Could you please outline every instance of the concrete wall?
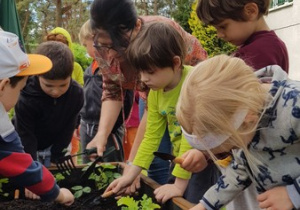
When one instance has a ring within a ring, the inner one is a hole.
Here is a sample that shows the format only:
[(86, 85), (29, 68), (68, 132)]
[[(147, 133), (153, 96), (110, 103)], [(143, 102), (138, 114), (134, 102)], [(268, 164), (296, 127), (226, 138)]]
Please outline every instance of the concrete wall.
[(287, 47), (289, 55), (289, 63), (290, 67), (289, 72), (289, 77), (293, 79), (300, 80), (300, 0), (294, 0), (293, 2), (277, 8), (271, 9), (268, 16), (266, 18), (267, 23), (271, 29), (273, 29), (276, 33), (285, 43)]

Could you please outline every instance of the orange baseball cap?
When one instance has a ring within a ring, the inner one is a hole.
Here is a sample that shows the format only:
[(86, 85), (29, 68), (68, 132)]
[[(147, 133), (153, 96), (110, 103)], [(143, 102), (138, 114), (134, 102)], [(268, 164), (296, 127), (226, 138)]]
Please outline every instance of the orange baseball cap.
[(8, 78), (15, 76), (24, 76), (37, 75), (42, 74), (47, 72), (52, 69), (52, 64), (51, 60), (47, 57), (43, 55), (35, 54), (27, 54), (23, 52), (20, 46), (18, 36), (12, 33), (3, 31), (0, 30), (0, 79)]

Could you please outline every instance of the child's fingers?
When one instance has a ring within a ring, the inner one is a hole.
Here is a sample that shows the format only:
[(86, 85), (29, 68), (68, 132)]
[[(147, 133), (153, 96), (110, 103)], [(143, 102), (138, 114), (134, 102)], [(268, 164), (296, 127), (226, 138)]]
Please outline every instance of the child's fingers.
[(265, 193), (267, 192), (263, 193), (257, 196), (257, 200), (260, 202), (261, 202), (267, 199), (267, 194)]

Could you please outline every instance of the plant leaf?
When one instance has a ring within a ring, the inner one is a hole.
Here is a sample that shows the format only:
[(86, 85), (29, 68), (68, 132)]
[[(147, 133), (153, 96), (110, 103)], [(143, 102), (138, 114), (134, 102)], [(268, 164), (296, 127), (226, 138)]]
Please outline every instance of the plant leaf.
[(84, 188), (82, 186), (76, 185), (78, 186), (73, 186), (71, 189), (75, 191), (82, 190)]
[(120, 198), (117, 202), (118, 206), (124, 205), (128, 207), (128, 209), (133, 210), (138, 210), (139, 206), (138, 205), (139, 202), (135, 201), (132, 197), (127, 196), (125, 197)]

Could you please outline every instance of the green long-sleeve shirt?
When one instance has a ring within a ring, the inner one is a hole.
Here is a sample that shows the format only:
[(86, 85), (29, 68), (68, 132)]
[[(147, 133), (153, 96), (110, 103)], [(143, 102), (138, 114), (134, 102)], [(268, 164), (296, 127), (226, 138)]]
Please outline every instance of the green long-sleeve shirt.
[[(172, 146), (172, 151), (175, 156), (179, 156), (191, 148), (186, 139), (183, 137), (180, 126), (175, 114), (176, 106), (183, 82), (188, 72), (188, 70), (192, 68), (189, 66), (184, 66), (181, 79), (177, 86), (173, 89), (166, 92), (162, 89), (156, 91), (150, 90), (147, 101), (148, 103), (148, 112), (146, 130), (143, 140), (138, 150), (135, 158), (133, 164), (143, 168), (148, 169), (154, 157), (153, 152), (157, 151), (166, 128), (167, 125)], [(184, 179), (190, 179), (191, 173), (183, 169), (177, 164), (174, 169), (172, 174), (177, 177)]]

